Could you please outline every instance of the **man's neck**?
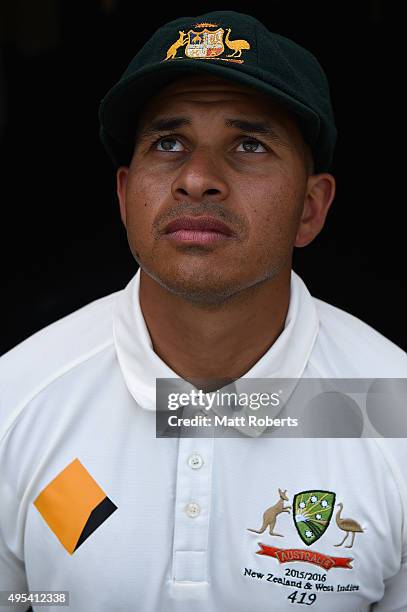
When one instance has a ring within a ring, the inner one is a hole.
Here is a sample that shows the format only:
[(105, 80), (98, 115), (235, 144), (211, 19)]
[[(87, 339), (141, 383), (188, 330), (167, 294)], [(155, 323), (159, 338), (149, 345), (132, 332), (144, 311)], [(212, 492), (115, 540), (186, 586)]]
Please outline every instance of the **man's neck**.
[(168, 291), (141, 270), (140, 283), (140, 305), (156, 354), (179, 376), (187, 380), (196, 379), (237, 379), (244, 375), (270, 348), (283, 330), (290, 299), (290, 271), (288, 267), (270, 281), (264, 281), (215, 307), (209, 308), (189, 301)]

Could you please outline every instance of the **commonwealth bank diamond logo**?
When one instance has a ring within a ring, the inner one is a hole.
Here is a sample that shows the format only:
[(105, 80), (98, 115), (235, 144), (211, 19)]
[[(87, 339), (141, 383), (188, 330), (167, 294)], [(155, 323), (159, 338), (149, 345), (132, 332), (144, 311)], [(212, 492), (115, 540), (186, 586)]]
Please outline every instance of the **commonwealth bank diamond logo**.
[(61, 471), (40, 493), (33, 502), (44, 520), (66, 550), (71, 555), (100, 527), (117, 508), (99, 485), (79, 460), (76, 458)]

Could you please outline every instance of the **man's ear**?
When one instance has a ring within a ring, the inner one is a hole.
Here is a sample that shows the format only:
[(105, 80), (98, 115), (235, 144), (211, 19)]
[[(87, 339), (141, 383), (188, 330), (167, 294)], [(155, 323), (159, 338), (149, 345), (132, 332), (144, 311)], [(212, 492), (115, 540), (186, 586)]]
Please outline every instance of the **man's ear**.
[(118, 197), (120, 209), (120, 213), (121, 219), (126, 228), (126, 193), (128, 176), (129, 168), (125, 166), (122, 166), (118, 168), (116, 176), (116, 192)]
[(301, 247), (308, 245), (319, 233), (322, 229), (324, 225), (326, 217), (335, 195), (336, 184), (333, 176), (327, 173), (309, 176), (302, 214), (298, 229), (294, 246)]

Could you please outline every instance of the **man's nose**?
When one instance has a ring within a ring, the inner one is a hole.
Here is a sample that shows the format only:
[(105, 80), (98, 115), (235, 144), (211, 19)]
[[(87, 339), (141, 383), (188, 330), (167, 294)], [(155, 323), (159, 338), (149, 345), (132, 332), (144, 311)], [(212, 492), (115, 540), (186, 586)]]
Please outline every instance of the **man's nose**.
[(203, 198), (209, 198), (217, 201), (221, 201), (228, 197), (229, 191), (228, 183), (223, 175), (222, 166), (213, 151), (200, 149), (200, 151), (196, 150), (192, 153), (188, 160), (184, 162), (172, 184), (172, 194), (175, 200), (183, 200), (187, 199), (193, 201), (201, 202)]

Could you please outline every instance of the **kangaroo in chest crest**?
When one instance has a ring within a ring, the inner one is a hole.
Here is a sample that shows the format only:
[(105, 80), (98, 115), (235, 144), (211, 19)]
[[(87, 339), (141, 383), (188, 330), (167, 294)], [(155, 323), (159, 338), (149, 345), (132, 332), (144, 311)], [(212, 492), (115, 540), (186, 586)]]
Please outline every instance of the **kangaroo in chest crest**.
[(260, 529), (256, 530), (257, 529), (247, 528), (250, 531), (261, 534), (269, 527), (269, 531), (270, 535), (275, 536), (283, 537), (283, 534), (274, 533), (274, 530), (277, 518), (278, 515), (284, 512), (290, 513), (291, 505), (284, 506), (284, 502), (289, 500), (286, 493), (288, 491), (279, 489), (278, 490), (280, 498), (277, 503), (270, 507), (266, 509), (263, 515), (263, 523)]

